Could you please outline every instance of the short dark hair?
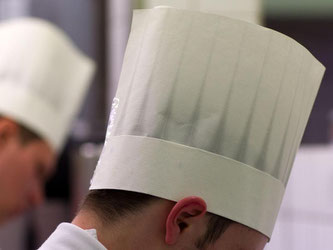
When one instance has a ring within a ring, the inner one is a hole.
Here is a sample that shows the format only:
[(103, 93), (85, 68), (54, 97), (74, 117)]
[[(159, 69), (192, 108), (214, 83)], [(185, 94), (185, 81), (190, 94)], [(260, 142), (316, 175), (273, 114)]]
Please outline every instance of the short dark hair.
[[(93, 211), (97, 216), (101, 218), (102, 223), (106, 224), (116, 221), (129, 214), (136, 214), (143, 208), (148, 205), (162, 199), (151, 195), (130, 191), (107, 189), (102, 189), (98, 190), (91, 190), (86, 197), (80, 209)], [(208, 223), (206, 232), (201, 238), (197, 240), (196, 245), (198, 249), (205, 249), (206, 245), (215, 242), (223, 233), (233, 221), (229, 219), (210, 213), (206, 213), (210, 217)]]
[[(41, 140), (42, 138), (33, 131), (25, 126), (20, 124), (19, 123), (15, 121), (19, 129), (19, 137), (22, 143), (23, 144), (25, 145), (33, 141), (37, 140)], [(0, 115), (0, 119), (6, 119), (6, 117)]]

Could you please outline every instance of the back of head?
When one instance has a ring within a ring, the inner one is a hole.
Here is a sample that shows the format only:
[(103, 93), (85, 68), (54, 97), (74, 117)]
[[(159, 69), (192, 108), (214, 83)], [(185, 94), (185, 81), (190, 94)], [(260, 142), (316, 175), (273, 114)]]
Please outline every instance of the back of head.
[(0, 114), (12, 119), (31, 130), (47, 141), (55, 151), (61, 150), (65, 138), (69, 131), (71, 122), (78, 112), (81, 103), (89, 85), (94, 68), (94, 63), (80, 51), (76, 47), (66, 34), (54, 25), (46, 21), (35, 18), (20, 18), (1, 22), (0, 25)]
[(125, 190), (148, 194), (176, 202), (185, 197), (194, 195), (205, 199), (209, 212), (242, 224), (270, 238), (297, 150), (325, 69), (305, 48), (287, 36), (260, 26), (211, 14), (165, 8), (141, 10), (134, 13), (133, 22), (117, 92), (113, 104), (105, 144), (91, 184), (90, 190), (113, 189)]
[[(104, 189), (102, 190), (91, 190), (85, 199), (81, 207), (80, 211), (86, 212), (98, 219), (96, 223), (102, 225), (104, 229), (116, 225), (120, 222), (124, 221), (129, 218), (133, 220), (133, 216), (140, 216), (140, 213), (149, 206), (162, 200), (161, 198), (146, 194), (136, 192), (120, 190)], [(215, 243), (220, 236), (224, 233), (233, 222), (226, 218), (209, 213), (206, 214), (209, 218), (206, 227), (205, 233), (196, 239), (196, 246), (200, 249), (204, 249), (207, 245)], [(147, 217), (147, 221), (151, 218)]]

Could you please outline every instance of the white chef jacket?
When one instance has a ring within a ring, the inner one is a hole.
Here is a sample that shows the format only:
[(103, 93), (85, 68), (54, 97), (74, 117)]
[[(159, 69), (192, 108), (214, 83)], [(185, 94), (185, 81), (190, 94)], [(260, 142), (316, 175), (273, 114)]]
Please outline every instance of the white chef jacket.
[(97, 239), (95, 230), (85, 230), (77, 226), (70, 223), (61, 223), (53, 233), (49, 237), (39, 249), (40, 250), (85, 250), (89, 249), (96, 250), (107, 250)]

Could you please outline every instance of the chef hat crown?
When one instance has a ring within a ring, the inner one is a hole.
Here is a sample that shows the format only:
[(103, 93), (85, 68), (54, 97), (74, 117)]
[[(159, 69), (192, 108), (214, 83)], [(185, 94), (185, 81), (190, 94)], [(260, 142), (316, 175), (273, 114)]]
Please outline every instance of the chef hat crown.
[(95, 172), (90, 189), (117, 189), (141, 192), (176, 201), (186, 196), (197, 195), (207, 201), (208, 211), (246, 225), (270, 237), (274, 226), (291, 168), (324, 72), (324, 67), (303, 47), (292, 39), (282, 34), (260, 26), (211, 14), (176, 9), (161, 8), (135, 12), (117, 92), (114, 100), (104, 148)]
[(11, 118), (35, 132), (48, 142), (55, 151), (61, 150), (66, 136), (68, 133), (73, 119), (77, 113), (87, 90), (95, 67), (93, 61), (78, 50), (64, 32), (49, 22), (36, 18), (17, 18), (0, 23), (0, 114)]

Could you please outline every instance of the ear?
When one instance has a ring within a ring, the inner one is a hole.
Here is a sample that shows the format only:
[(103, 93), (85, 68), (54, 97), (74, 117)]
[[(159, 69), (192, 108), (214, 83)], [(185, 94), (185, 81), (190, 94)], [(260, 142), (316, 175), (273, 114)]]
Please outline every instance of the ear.
[(205, 201), (199, 197), (191, 196), (192, 197), (187, 197), (177, 202), (170, 212), (167, 219), (166, 224), (166, 231), (165, 240), (166, 244), (171, 245), (175, 244), (181, 235), (184, 230), (188, 227), (193, 220), (197, 220), (204, 216), (206, 212), (207, 206)]
[(17, 135), (18, 133), (18, 129), (19, 129), (16, 123), (6, 118), (0, 118), (0, 146), (2, 146), (6, 144), (10, 138)]

